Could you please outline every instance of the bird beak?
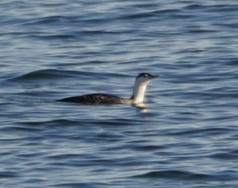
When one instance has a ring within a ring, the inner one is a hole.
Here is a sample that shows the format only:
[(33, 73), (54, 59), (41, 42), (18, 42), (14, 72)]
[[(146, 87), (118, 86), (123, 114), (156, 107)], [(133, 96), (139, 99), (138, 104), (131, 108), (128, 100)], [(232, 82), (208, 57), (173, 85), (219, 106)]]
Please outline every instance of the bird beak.
[(151, 75), (150, 79), (154, 79), (160, 77), (159, 75)]

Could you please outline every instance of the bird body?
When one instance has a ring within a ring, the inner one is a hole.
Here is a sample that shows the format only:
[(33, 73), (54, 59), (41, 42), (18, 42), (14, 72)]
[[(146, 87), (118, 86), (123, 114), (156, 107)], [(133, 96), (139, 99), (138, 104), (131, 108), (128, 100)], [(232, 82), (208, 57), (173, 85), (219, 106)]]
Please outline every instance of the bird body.
[(140, 73), (136, 78), (133, 90), (133, 95), (129, 98), (123, 98), (113, 95), (100, 93), (81, 95), (83, 96), (78, 96), (70, 97), (59, 100), (61, 102), (71, 102), (85, 104), (137, 104), (142, 103), (144, 102), (144, 98), (146, 91), (147, 85), (151, 79), (158, 77), (159, 76), (154, 76), (148, 73)]

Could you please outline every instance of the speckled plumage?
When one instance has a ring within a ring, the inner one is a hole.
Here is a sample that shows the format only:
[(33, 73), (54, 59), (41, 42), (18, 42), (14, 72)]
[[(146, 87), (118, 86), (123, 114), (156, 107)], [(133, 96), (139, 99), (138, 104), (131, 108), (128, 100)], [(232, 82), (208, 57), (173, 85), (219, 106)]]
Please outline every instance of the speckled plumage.
[(90, 94), (79, 96), (72, 97), (66, 98), (59, 100), (61, 102), (72, 102), (86, 104), (122, 104), (131, 103), (131, 99), (127, 99), (119, 97), (113, 95), (105, 94), (95, 93), (97, 94)]

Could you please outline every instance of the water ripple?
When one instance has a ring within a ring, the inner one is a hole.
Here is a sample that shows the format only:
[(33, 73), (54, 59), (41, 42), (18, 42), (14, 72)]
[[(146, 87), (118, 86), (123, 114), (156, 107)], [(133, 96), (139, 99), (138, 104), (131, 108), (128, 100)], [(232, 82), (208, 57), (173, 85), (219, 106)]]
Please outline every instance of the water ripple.
[[(238, 63), (237, 1), (232, 0), (222, 1), (116, 1), (53, 1), (11, 1), (0, 2), (0, 55), (1, 59), (0, 80), (1, 88), (0, 107), (1, 105), (0, 118), (1, 169), (0, 173), (1, 187), (73, 187), (168, 187), (238, 187), (237, 153), (238, 97), (237, 91)], [(153, 74), (161, 74), (160, 78), (151, 82), (147, 89), (146, 101), (148, 108), (143, 110), (127, 105), (81, 105), (56, 102), (60, 98), (98, 92), (109, 93), (125, 97), (131, 96), (135, 76), (141, 72), (149, 72)]]
[(222, 180), (223, 181), (229, 181), (231, 178), (227, 176), (215, 175), (204, 174), (188, 172), (189, 171), (172, 170), (174, 171), (168, 170), (164, 170), (166, 171), (156, 171), (150, 172), (140, 175), (136, 176), (136, 178), (159, 178), (159, 179), (163, 178), (168, 179), (172, 179), (177, 180), (175, 179), (184, 180), (190, 181), (188, 180), (201, 181), (215, 181), (218, 179)]

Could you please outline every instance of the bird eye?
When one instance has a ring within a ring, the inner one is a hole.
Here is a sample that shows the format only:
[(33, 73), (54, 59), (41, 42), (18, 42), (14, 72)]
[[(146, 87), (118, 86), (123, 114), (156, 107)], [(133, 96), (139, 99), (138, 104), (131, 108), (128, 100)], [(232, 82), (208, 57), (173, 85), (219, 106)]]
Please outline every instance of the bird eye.
[(146, 77), (148, 77), (148, 74), (143, 75)]

